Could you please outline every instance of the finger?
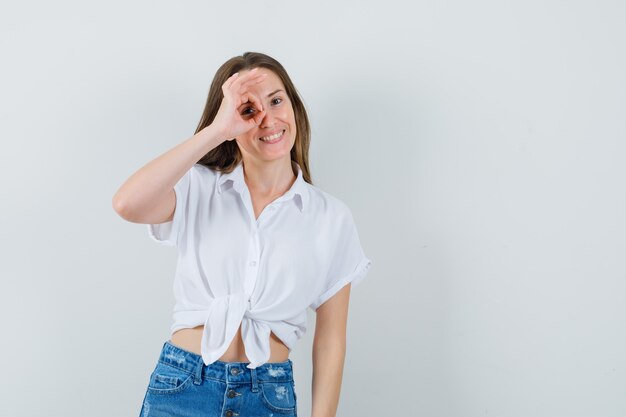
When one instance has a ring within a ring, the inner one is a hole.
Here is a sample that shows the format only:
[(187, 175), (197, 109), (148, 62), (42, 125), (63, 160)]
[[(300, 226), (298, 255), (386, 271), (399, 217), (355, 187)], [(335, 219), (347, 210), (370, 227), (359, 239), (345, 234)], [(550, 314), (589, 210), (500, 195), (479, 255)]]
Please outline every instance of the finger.
[[(250, 120), (254, 118), (256, 114), (263, 111), (262, 107), (260, 103), (256, 97), (248, 93), (241, 98), (241, 103), (237, 108), (238, 113), (243, 117), (248, 120)], [(251, 112), (247, 112), (251, 108), (254, 110)]]
[(249, 101), (254, 107), (260, 111), (263, 111), (263, 107), (261, 101), (253, 94), (249, 92), (247, 94), (246, 92), (247, 101)]
[(265, 78), (267, 74), (260, 74), (260, 77), (248, 80), (242, 82), (240, 86), (240, 90), (248, 88), (253, 85), (262, 82)]
[(256, 107), (260, 110), (264, 109), (261, 101), (250, 89), (251, 86), (245, 85), (240, 88), (234, 95), (240, 99), (239, 103), (243, 103), (250, 102), (256, 105)]
[(248, 93), (251, 87), (255, 84), (257, 84), (263, 81), (263, 77), (262, 79), (254, 80), (250, 80), (247, 82), (245, 82), (240, 85), (233, 85), (231, 89), (231, 91), (232, 91), (236, 94), (242, 95)]
[(231, 86), (232, 88), (241, 92), (242, 88), (244, 88), (254, 83), (262, 81), (266, 77), (267, 73), (258, 74), (254, 74), (248, 73), (243, 75), (234, 81)]
[(237, 72), (236, 72), (229, 77), (223, 85), (222, 88), (229, 88), (238, 77), (240, 74)]
[(245, 81), (250, 79), (251, 76), (266, 75), (264, 74), (253, 73), (249, 72), (243, 75), (241, 75), (238, 71), (230, 76), (222, 86), (222, 89), (230, 89), (236, 81), (241, 80)]
[(254, 120), (256, 125), (259, 125), (263, 119), (265, 115), (265, 111), (263, 110), (262, 110), (258, 112), (256, 116), (253, 117)]

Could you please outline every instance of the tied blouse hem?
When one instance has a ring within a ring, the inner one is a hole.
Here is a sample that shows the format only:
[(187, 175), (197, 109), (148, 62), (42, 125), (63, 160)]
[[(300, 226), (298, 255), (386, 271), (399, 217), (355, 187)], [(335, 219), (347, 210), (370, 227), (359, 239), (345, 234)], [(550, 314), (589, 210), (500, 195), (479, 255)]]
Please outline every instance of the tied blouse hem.
[[(201, 355), (205, 365), (209, 365), (223, 356), (236, 334), (240, 324), (243, 342), (246, 355), (251, 362), (246, 367), (253, 369), (267, 362), (270, 357), (270, 334), (273, 330), (269, 322), (255, 318), (254, 308), (250, 306), (247, 294), (243, 293), (238, 293), (215, 298), (206, 309), (186, 310), (174, 311), (174, 323), (169, 330), (171, 334), (183, 328), (191, 328), (204, 325), (201, 344)], [(297, 339), (297, 334), (285, 334), (280, 327), (274, 333), (291, 351)]]

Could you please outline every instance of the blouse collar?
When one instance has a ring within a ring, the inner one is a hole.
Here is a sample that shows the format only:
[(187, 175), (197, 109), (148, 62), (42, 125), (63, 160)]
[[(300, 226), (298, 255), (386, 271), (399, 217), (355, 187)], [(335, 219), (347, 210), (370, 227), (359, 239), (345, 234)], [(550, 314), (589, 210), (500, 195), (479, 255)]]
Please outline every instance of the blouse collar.
[[(288, 191), (278, 198), (278, 200), (292, 200), (296, 195), (299, 196), (300, 204), (299, 208), (302, 212), (307, 205), (308, 197), (306, 186), (306, 182), (303, 177), (302, 169), (298, 163), (294, 161), (290, 161), (297, 167), (298, 172), (296, 180)], [(218, 180), (218, 193), (220, 194), (228, 188), (222, 188), (223, 184), (230, 182), (232, 183), (232, 188), (241, 194), (246, 184), (244, 179), (243, 164), (241, 160), (231, 173), (220, 173)]]

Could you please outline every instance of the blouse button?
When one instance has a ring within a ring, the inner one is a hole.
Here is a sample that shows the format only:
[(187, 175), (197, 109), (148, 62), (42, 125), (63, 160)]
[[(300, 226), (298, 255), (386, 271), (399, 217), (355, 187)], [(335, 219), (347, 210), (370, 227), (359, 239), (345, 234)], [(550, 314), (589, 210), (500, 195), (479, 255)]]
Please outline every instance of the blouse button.
[(249, 264), (251, 266), (256, 266), (256, 261), (250, 261)]

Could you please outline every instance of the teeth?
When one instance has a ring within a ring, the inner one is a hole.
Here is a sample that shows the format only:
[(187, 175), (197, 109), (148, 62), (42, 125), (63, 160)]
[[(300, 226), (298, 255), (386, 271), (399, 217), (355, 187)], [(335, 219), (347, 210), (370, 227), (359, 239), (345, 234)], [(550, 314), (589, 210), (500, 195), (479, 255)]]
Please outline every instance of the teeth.
[(264, 141), (271, 141), (280, 137), (283, 133), (283, 131), (280, 132), (270, 136), (263, 137), (259, 138)]

